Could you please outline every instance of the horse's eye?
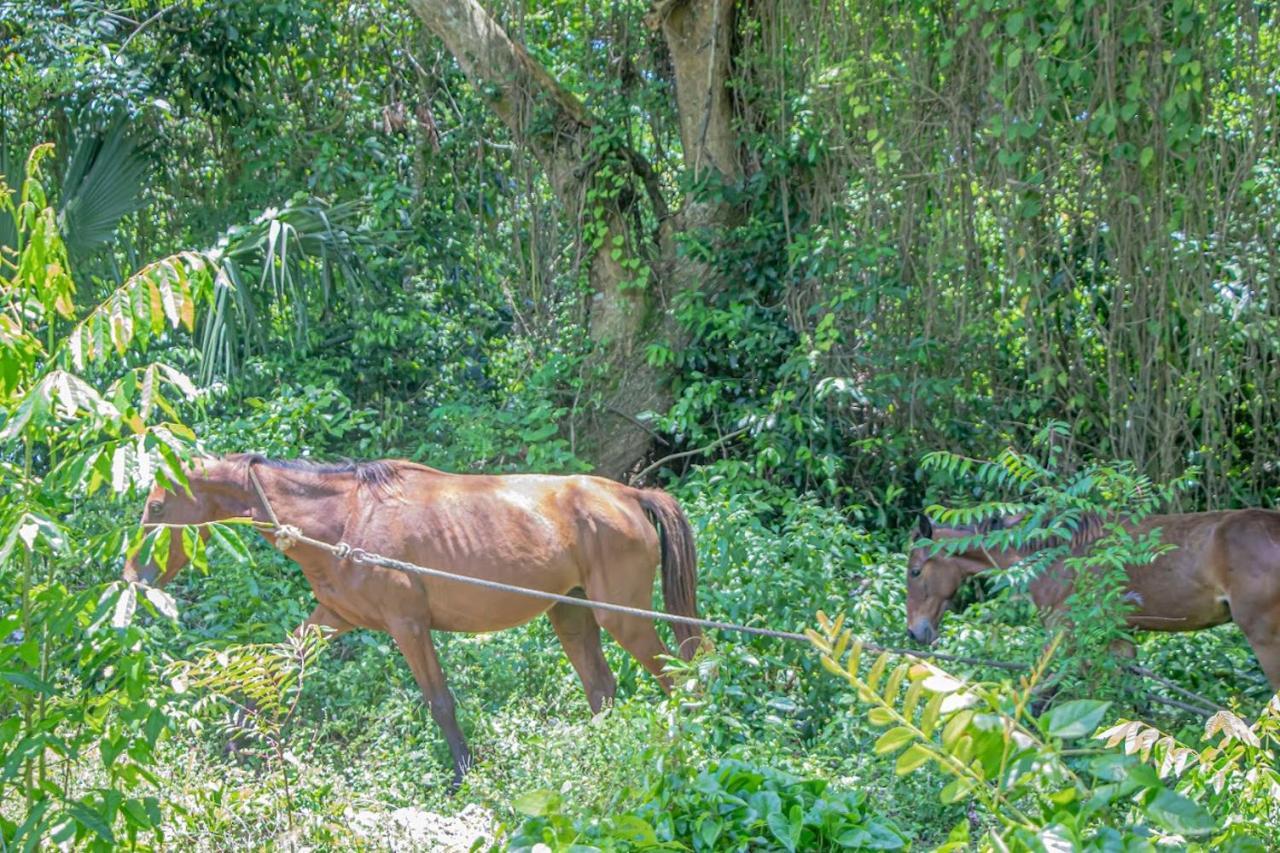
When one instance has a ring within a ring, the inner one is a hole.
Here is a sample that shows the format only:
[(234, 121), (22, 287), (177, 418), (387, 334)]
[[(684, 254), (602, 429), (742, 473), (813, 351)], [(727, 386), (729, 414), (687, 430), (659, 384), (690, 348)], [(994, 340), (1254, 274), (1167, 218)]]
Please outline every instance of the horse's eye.
[(149, 513), (154, 516), (159, 515), (163, 512), (163, 503), (159, 501), (151, 501), (148, 507)]

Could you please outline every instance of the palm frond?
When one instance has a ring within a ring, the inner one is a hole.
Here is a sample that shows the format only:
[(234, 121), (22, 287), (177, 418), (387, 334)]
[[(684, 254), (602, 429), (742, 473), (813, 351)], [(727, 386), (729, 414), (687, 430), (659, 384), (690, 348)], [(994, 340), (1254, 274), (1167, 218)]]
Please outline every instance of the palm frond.
[(363, 299), (365, 279), (358, 260), (357, 246), (367, 239), (357, 230), (357, 208), (352, 204), (330, 206), (315, 201), (303, 203), (291, 202), (280, 208), (269, 208), (250, 225), (231, 227), (218, 242), (216, 251), (221, 263), (215, 304), (202, 329), (202, 381), (209, 382), (215, 374), (232, 374), (245, 357), (263, 349), (271, 337), (284, 337), (296, 351), (306, 351), (311, 317), (324, 314), (340, 302), (355, 303)]
[(63, 177), (61, 192), (63, 202), (59, 215), (60, 227), (71, 256), (82, 258), (94, 249), (112, 240), (121, 219), (140, 208), (147, 165), (131, 136), (125, 118), (118, 118), (103, 131), (81, 133), (75, 143)]

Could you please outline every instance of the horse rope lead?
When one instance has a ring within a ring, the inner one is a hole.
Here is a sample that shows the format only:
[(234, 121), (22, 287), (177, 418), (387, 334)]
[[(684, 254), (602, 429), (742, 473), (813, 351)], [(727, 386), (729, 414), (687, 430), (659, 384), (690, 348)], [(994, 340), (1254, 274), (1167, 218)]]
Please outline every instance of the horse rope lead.
[[(295, 526), (280, 522), (253, 468), (249, 465), (248, 476), (269, 519), (256, 525), (272, 529), (277, 550), (285, 553), (298, 544), (304, 544), (324, 550), (341, 560), (350, 560), (355, 563), (380, 566), (412, 575), (442, 579), (574, 606), (619, 613), (655, 620), (755, 635), (812, 644), (805, 634), (686, 616), (598, 601), (523, 587), (485, 579), (464, 576), (395, 559), (341, 542), (334, 544), (312, 538)], [(863, 642), (863, 648), (875, 653), (887, 653), (923, 660), (939, 660), (1016, 671), (1026, 671), (1030, 667), (1020, 663), (934, 652), (924, 652)], [(1127, 665), (1126, 670), (1157, 681), (1190, 699), (1213, 709), (1208, 711), (1152, 694), (1153, 699), (1186, 710), (1206, 715), (1221, 708), (1209, 700), (1171, 682), (1142, 667)]]

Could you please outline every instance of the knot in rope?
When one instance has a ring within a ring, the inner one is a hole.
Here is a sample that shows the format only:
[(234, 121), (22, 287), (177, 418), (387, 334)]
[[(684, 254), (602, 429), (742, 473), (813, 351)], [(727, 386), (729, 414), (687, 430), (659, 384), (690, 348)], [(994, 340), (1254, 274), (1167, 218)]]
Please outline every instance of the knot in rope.
[(303, 538), (303, 534), (300, 529), (292, 525), (278, 525), (275, 534), (275, 547), (282, 552), (287, 552), (297, 544)]

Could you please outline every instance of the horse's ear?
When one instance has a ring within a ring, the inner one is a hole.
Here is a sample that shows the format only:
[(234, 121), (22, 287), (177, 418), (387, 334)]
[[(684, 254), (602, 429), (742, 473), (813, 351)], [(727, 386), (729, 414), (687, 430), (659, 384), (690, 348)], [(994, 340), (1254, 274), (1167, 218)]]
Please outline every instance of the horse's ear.
[(918, 514), (917, 532), (920, 538), (931, 539), (934, 532), (932, 522), (924, 512)]

